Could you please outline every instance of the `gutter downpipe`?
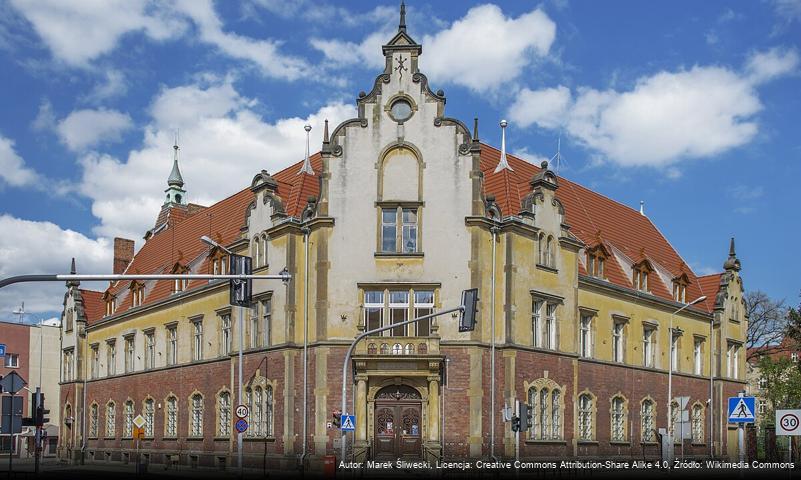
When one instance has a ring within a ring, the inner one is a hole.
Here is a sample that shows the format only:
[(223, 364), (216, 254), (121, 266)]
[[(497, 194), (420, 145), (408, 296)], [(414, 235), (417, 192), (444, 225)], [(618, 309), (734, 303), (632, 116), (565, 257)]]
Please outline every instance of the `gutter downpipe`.
[(490, 409), (491, 413), (490, 418), (490, 459), (497, 460), (495, 453), (495, 398), (496, 394), (495, 389), (496, 380), (495, 363), (495, 356), (496, 340), (495, 336), (496, 316), (495, 308), (496, 304), (496, 247), (498, 230), (498, 226), (494, 226), (490, 228), (492, 235), (492, 266), (491, 287), (492, 291), (491, 302), (491, 384), (490, 389), (491, 401)]
[(309, 306), (308, 301), (309, 275), (309, 239), (310, 229), (305, 224), (302, 230), (304, 237), (305, 250), (304, 257), (304, 332), (303, 355), (303, 434), (301, 461), (301, 469), (305, 472), (305, 462), (308, 455), (307, 447), (308, 411), (308, 317), (309, 319), (308, 310)]

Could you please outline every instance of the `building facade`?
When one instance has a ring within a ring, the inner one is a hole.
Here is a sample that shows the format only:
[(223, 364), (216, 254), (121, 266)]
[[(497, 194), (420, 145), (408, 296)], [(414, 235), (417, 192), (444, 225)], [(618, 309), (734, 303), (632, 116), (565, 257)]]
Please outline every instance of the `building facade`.
[[(104, 292), (83, 291), (76, 282), (67, 286), (64, 316), (72, 315), (74, 327), (63, 334), (65, 361), (74, 362), (73, 376), (62, 379), (62, 417), (76, 419), (60, 444), (64, 458), (124, 462), (132, 453), (132, 418), (141, 413), (146, 420), (146, 438), (140, 446), (149, 462), (222, 467), (235, 465), (237, 442), (231, 426), (238, 400), (237, 353), (244, 349), (243, 399), (251, 411), (243, 449), (246, 468), (295, 468), (300, 459), (315, 464), (340, 450), (340, 432), (332, 426), (332, 417), (340, 408), (344, 355), (356, 336), (365, 331), (458, 306), (463, 289), (478, 288), (480, 301), (476, 331), (459, 333), (456, 316), (447, 315), (385, 332), (358, 343), (347, 369), (347, 406), (357, 417), (355, 433), (348, 435), (349, 454), (357, 459), (514, 457), (515, 437), (500, 410), (520, 399), (533, 407), (533, 429), (520, 437), (520, 456), (531, 459), (626, 457), (659, 458), (658, 429), (680, 424), (679, 398), (688, 396), (690, 438), (683, 442), (687, 456), (736, 456), (736, 432), (725, 422), (725, 399), (745, 387), (743, 288), (733, 242), (722, 273), (698, 277), (645, 215), (555, 174), (546, 163), (536, 166), (480, 141), (478, 130), (445, 115), (445, 92), (432, 90), (417, 64), (423, 48), (408, 34), (402, 14), (398, 32), (383, 48), (387, 64), (370, 91), (357, 95), (358, 117), (326, 130), (320, 151), (278, 173), (257, 172), (249, 187), (211, 206), (187, 205), (176, 157), (162, 211), (136, 255), (129, 240), (115, 242), (115, 271), (135, 273), (210, 273), (227, 271), (227, 250), (207, 247), (199, 238), (205, 235), (234, 252), (252, 257), (256, 273), (276, 273), (286, 267), (292, 275), (292, 282), (254, 281), (253, 307), (242, 311), (228, 305), (228, 284), (223, 281), (155, 281), (114, 283)], [(668, 402), (668, 369), (673, 367), (673, 402)], [(707, 299), (688, 307), (700, 295)]]
[[(0, 343), (6, 344), (6, 353), (0, 364), (0, 378), (14, 371), (27, 382), (26, 387), (33, 391), (38, 385), (44, 394), (46, 407), (50, 409), (50, 422), (45, 426), (48, 432), (49, 439), (45, 444), (44, 454), (55, 453), (56, 444), (58, 435), (60, 395), (59, 375), (60, 327), (44, 324), (34, 325), (23, 323), (0, 322)], [(12, 445), (14, 453), (24, 456), (33, 451), (32, 430), (23, 426), (23, 432), (13, 438), (5, 436), (0, 437), (0, 451), (7, 452)], [(30, 417), (32, 413), (30, 407), (30, 393), (24, 389), (16, 394), (23, 400), (23, 417)]]

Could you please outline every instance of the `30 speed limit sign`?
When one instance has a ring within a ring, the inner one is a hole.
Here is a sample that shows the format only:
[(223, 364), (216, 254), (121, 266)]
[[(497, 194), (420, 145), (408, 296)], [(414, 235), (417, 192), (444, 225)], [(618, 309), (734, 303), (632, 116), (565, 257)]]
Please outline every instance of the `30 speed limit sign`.
[(801, 436), (801, 409), (797, 409), (793, 410), (776, 410), (776, 435), (780, 435)]
[(249, 410), (247, 406), (243, 404), (241, 404), (236, 407), (235, 413), (238, 418), (243, 418), (241, 419), (247, 418), (249, 414)]

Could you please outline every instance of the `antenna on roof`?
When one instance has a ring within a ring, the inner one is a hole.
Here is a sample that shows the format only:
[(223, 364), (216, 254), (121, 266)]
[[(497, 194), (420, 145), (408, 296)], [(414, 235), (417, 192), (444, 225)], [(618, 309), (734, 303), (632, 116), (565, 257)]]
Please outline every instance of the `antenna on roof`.
[(13, 314), (18, 315), (18, 321), (19, 323), (23, 323), (23, 319), (25, 312), (24, 305), (24, 301), (23, 301), (20, 307), (12, 312)]
[(508, 123), (505, 119), (500, 121), (500, 126), (502, 130), (501, 153), (500, 161), (493, 173), (497, 173), (504, 169), (509, 169), (507, 170), (514, 171), (508, 163), (506, 153), (505, 130), (508, 124)]
[(314, 172), (312, 168), (310, 163), (309, 152), (309, 134), (312, 128), (311, 126), (307, 124), (303, 127), (306, 132), (306, 138), (305, 159), (302, 167), (298, 173), (298, 175), (305, 173), (310, 175), (314, 175)]
[(556, 164), (555, 172), (558, 177), (561, 161), (562, 159), (561, 154), (561, 133), (559, 134), (557, 145), (557, 151), (555, 155), (551, 158), (550, 162)]
[(644, 216), (645, 216), (644, 209), (644, 202), (642, 199), (640, 202), (640, 206), (639, 213)]

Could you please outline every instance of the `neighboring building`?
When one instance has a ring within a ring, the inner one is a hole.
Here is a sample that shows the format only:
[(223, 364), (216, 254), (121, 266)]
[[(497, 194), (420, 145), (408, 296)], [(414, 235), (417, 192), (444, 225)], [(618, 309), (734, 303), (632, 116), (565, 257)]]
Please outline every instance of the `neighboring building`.
[[(239, 332), (239, 310), (229, 307), (227, 281), (180, 281), (115, 282), (104, 292), (82, 291), (76, 281), (68, 285), (64, 316), (74, 315), (74, 330), (64, 329), (62, 348), (74, 374), (62, 380), (62, 416), (77, 419), (60, 442), (64, 458), (124, 461), (132, 454), (132, 418), (142, 413), (147, 437), (140, 449), (150, 462), (223, 467), (236, 465), (236, 439), (231, 422), (237, 399), (237, 351), (244, 348), (245, 399), (252, 413), (243, 448), (247, 468), (294, 468), (303, 452), (317, 465), (324, 455), (338, 454), (340, 433), (329, 425), (339, 407), (343, 356), (357, 333), (459, 305), (462, 290), (477, 287), (481, 298), (477, 330), (461, 334), (452, 315), (372, 337), (355, 348), (347, 399), (356, 414), (354, 458), (446, 458), (514, 456), (515, 438), (499, 411), (519, 398), (534, 407), (535, 428), (521, 439), (522, 458), (660, 457), (655, 430), (667, 427), (667, 368), (674, 363), (673, 395), (688, 396), (693, 438), (684, 445), (686, 456), (708, 456), (711, 441), (718, 455), (737, 456), (736, 430), (725, 423), (725, 398), (744, 388), (746, 326), (740, 265), (732, 244), (722, 273), (698, 278), (646, 215), (556, 175), (545, 163), (538, 167), (484, 143), (460, 121), (445, 116), (445, 93), (431, 90), (417, 63), (423, 49), (408, 35), (403, 19), (396, 35), (383, 48), (387, 63), (370, 92), (358, 94), (358, 117), (325, 131), (321, 151), (274, 175), (262, 170), (245, 189), (209, 207), (185, 205), (185, 191), (176, 160), (158, 221), (135, 256), (131, 241), (115, 240), (115, 272), (226, 272), (228, 255), (199, 241), (204, 234), (239, 254), (252, 256), (256, 273), (277, 273), (285, 266), (294, 277), (287, 287), (276, 281), (254, 281), (254, 301)], [(670, 314), (703, 294), (707, 300), (676, 314), (669, 333)], [(710, 370), (714, 375), (714, 415), (708, 407)]]
[[(767, 423), (771, 425), (775, 422), (773, 416), (777, 406), (772, 404), (765, 394), (768, 386), (768, 380), (762, 376), (759, 366), (761, 359), (767, 357), (774, 361), (778, 361), (782, 359), (790, 360), (794, 363), (789, 368), (798, 368), (797, 364), (801, 355), (801, 350), (795, 341), (787, 336), (778, 344), (749, 348), (746, 375), (748, 394), (756, 397), (757, 414), (761, 416), (758, 424), (760, 428)], [(781, 404), (778, 408), (791, 408)]]
[[(45, 404), (52, 412), (48, 415), (50, 423), (47, 427), (49, 438), (44, 450), (44, 454), (54, 454), (58, 435), (60, 395), (59, 379), (60, 328), (56, 326), (42, 325), (34, 325), (23, 323), (0, 322), (0, 343), (6, 344), (6, 354), (0, 363), (0, 378), (14, 371), (27, 382), (26, 387), (33, 391), (39, 385), (45, 396)], [(19, 437), (29, 437), (28, 427), (23, 427), (23, 433), (15, 437), (13, 442), (9, 443), (9, 437), (0, 437), (0, 451), (8, 453), (9, 445), (14, 445), (14, 452), (33, 452), (33, 443), (23, 442)], [(23, 400), (23, 416), (30, 417), (30, 392), (24, 389), (17, 393)]]

